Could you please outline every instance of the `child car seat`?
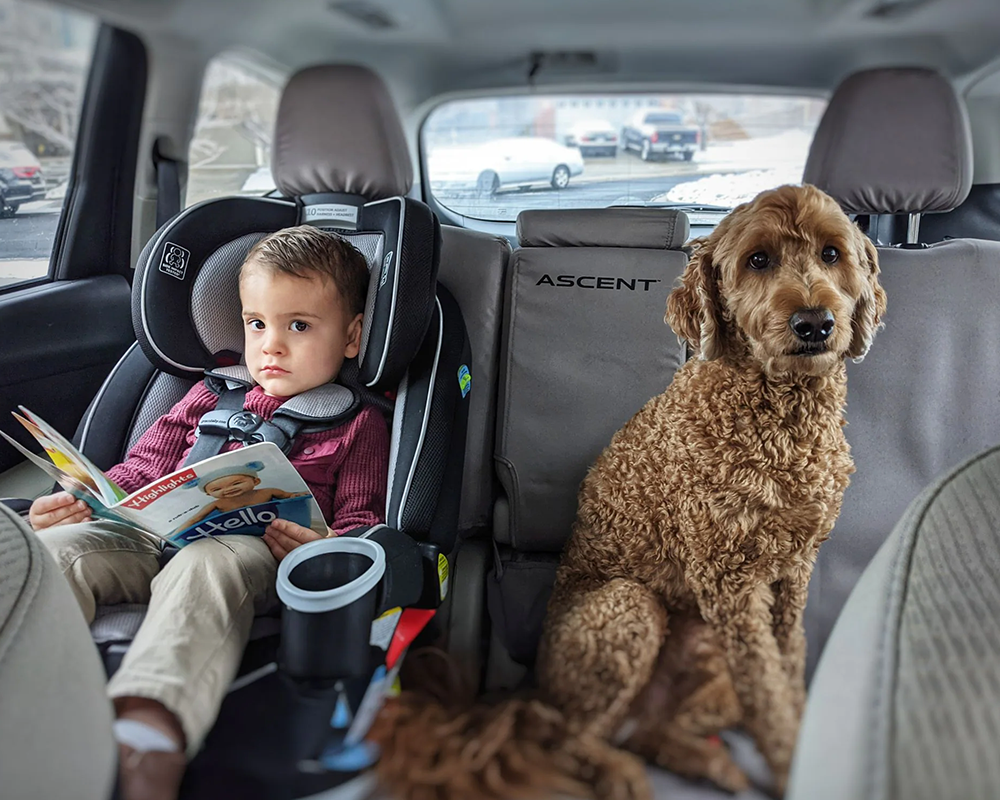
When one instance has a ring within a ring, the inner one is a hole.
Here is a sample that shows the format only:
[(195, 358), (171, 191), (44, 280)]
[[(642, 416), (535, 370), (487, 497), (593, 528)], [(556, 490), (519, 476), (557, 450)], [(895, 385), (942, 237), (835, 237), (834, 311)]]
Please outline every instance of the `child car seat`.
[[(365, 256), (371, 271), (360, 355), (346, 363), (338, 381), (391, 415), (391, 444), (386, 513), (387, 526), (422, 544), (423, 569), (432, 564), (433, 592), (423, 591), (425, 605), (439, 597), (437, 554), (450, 555), (455, 542), (464, 449), (470, 355), (461, 314), (452, 296), (436, 282), (441, 237), (437, 219), (423, 203), (404, 197), (411, 187), (412, 169), (402, 129), (384, 85), (371, 71), (350, 65), (307, 68), (290, 79), (280, 102), (271, 167), (281, 197), (211, 199), (183, 211), (158, 230), (138, 257), (133, 288), (133, 318), (137, 340), (112, 371), (81, 421), (75, 443), (102, 469), (120, 461), (149, 425), (210, 370), (239, 365), (243, 339), (236, 273), (250, 247), (270, 232), (306, 222), (346, 238)], [(238, 734), (246, 731), (236, 693), (225, 702), (219, 723), (189, 771), (183, 796), (191, 797), (246, 783), (245, 796), (268, 796), (269, 779), (262, 761), (249, 758)], [(101, 607), (91, 630), (106, 654), (106, 668), (113, 670), (142, 619), (144, 607)], [(251, 671), (274, 650), (252, 641), (241, 674)], [(275, 633), (276, 620), (265, 618), (257, 633)]]

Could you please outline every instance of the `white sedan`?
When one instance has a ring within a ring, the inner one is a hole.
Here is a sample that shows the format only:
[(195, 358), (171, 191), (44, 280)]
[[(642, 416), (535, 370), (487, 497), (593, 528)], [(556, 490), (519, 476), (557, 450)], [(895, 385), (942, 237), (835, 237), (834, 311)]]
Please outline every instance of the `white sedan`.
[(495, 140), (468, 147), (435, 148), (428, 155), (428, 177), (434, 190), (449, 188), (475, 188), (477, 194), (488, 196), (505, 187), (526, 187), (536, 185), (546, 185), (558, 190), (566, 188), (571, 177), (582, 174), (584, 166), (580, 150), (563, 146), (550, 139), (538, 137), (517, 137)]

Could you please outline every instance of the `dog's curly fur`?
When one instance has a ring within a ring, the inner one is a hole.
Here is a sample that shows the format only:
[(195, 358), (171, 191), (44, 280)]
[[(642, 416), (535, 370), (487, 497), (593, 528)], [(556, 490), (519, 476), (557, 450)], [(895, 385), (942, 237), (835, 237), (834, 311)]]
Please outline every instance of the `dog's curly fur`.
[[(381, 773), (396, 791), (411, 798), (505, 797), (557, 790), (613, 798), (648, 798), (650, 793), (642, 762), (628, 752), (689, 777), (705, 777), (734, 792), (748, 782), (714, 734), (738, 724), (751, 733), (783, 792), (805, 698), (803, 609), (816, 552), (834, 525), (853, 466), (842, 429), (846, 390), (845, 358), (865, 355), (886, 308), (875, 249), (830, 197), (811, 186), (784, 186), (738, 207), (706, 238), (695, 241), (686, 273), (668, 299), (666, 320), (699, 354), (680, 369), (667, 390), (647, 403), (613, 438), (581, 485), (578, 516), (559, 568), (540, 645), (537, 672), (543, 700), (519, 700), (449, 711), (431, 699), (406, 693), (380, 735), (386, 754)], [(812, 309), (832, 312), (834, 327), (824, 343), (806, 346), (790, 327), (793, 315)]]

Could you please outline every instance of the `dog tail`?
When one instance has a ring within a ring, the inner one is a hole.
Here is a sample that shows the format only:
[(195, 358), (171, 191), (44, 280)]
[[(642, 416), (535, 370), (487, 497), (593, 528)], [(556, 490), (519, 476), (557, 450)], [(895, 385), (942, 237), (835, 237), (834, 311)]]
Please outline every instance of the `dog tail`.
[[(387, 702), (369, 735), (382, 751), (377, 770), (380, 780), (399, 800), (459, 800), (526, 799), (561, 794), (583, 798), (595, 798), (594, 786), (614, 779), (614, 761), (600, 757), (609, 745), (575, 734), (560, 711), (538, 699), (507, 697), (493, 703), (473, 701), (474, 694), (456, 686), (456, 669), (446, 670), (443, 677), (439, 668), (433, 680), (407, 681), (419, 689), (403, 691), (398, 698)], [(424, 651), (416, 651), (406, 659), (425, 661)], [(446, 655), (437, 650), (439, 660), (450, 661)]]

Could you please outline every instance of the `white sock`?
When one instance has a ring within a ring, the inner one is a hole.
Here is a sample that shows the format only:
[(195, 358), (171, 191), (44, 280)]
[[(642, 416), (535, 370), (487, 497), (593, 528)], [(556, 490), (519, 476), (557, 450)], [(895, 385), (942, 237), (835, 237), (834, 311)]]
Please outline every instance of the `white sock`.
[(154, 751), (171, 752), (179, 751), (179, 746), (165, 733), (145, 723), (131, 719), (117, 719), (113, 724), (113, 733), (116, 740), (120, 743), (128, 746), (137, 751), (144, 752)]

